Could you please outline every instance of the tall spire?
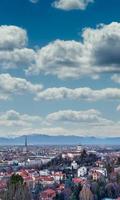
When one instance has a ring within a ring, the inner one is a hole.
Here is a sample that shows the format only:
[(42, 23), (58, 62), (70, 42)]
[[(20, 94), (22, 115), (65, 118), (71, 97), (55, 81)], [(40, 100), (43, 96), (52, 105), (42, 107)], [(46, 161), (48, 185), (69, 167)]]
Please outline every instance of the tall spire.
[(25, 136), (25, 150), (27, 153), (28, 147), (27, 136)]
[(28, 154), (28, 145), (27, 136), (25, 136), (25, 145), (24, 149), (25, 155), (25, 168), (27, 164)]

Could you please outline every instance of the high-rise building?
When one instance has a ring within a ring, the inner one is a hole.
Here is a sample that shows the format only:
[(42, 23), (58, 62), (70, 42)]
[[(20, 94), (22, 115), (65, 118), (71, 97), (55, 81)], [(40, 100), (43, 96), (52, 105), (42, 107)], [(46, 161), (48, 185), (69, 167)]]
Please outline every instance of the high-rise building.
[(26, 153), (28, 149), (27, 137), (26, 135), (25, 138), (25, 143)]
[(27, 136), (25, 136), (25, 140), (24, 143), (25, 141), (23, 151), (25, 155), (25, 167), (27, 165), (28, 155), (28, 145)]
[(28, 149), (28, 145), (27, 136), (25, 136), (25, 142), (23, 150), (24, 153), (27, 153)]

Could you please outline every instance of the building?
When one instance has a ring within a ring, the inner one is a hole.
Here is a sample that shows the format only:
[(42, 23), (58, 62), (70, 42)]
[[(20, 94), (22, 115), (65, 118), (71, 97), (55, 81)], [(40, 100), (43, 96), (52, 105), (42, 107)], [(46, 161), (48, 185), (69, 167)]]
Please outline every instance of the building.
[(24, 153), (27, 153), (28, 149), (28, 145), (27, 136), (25, 136), (25, 142), (23, 150)]
[(40, 196), (39, 200), (53, 200), (56, 196), (56, 192), (55, 191), (51, 189), (48, 189), (44, 191), (40, 194)]
[(80, 153), (83, 149), (84, 148), (80, 145), (77, 146), (77, 151), (80, 151)]
[(87, 169), (84, 165), (83, 167), (80, 167), (77, 171), (77, 176), (80, 177), (84, 177), (87, 173)]
[(77, 169), (78, 167), (78, 165), (76, 161), (74, 161), (71, 163), (71, 167), (74, 169)]

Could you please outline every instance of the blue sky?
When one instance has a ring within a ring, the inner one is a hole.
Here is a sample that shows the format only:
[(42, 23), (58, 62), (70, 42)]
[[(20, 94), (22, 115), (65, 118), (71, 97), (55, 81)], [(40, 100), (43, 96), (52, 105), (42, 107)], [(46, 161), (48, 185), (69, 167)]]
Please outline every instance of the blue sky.
[(110, 0), (109, 3), (102, 0), (10, 0), (1, 0), (0, 5), (0, 115), (0, 136), (14, 136), (32, 133), (55, 135), (70, 135), (96, 136), (100, 137), (109, 136), (119, 136), (120, 124), (120, 31), (120, 20), (119, 8), (120, 4), (119, 0)]

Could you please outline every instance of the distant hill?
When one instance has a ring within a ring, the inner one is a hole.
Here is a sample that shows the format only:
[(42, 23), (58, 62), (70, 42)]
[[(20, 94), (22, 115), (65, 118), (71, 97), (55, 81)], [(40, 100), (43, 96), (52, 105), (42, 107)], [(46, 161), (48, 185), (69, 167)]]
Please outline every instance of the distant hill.
[[(31, 145), (65, 145), (75, 144), (90, 145), (96, 145), (100, 144), (101, 145), (119, 145), (120, 143), (120, 137), (106, 138), (89, 137), (73, 136), (52, 136), (36, 134), (32, 134), (34, 135), (27, 135), (28, 140), (28, 144)], [(25, 138), (24, 134), (23, 136), (21, 136), (13, 138), (8, 138), (0, 137), (0, 145), (24, 145)]]

